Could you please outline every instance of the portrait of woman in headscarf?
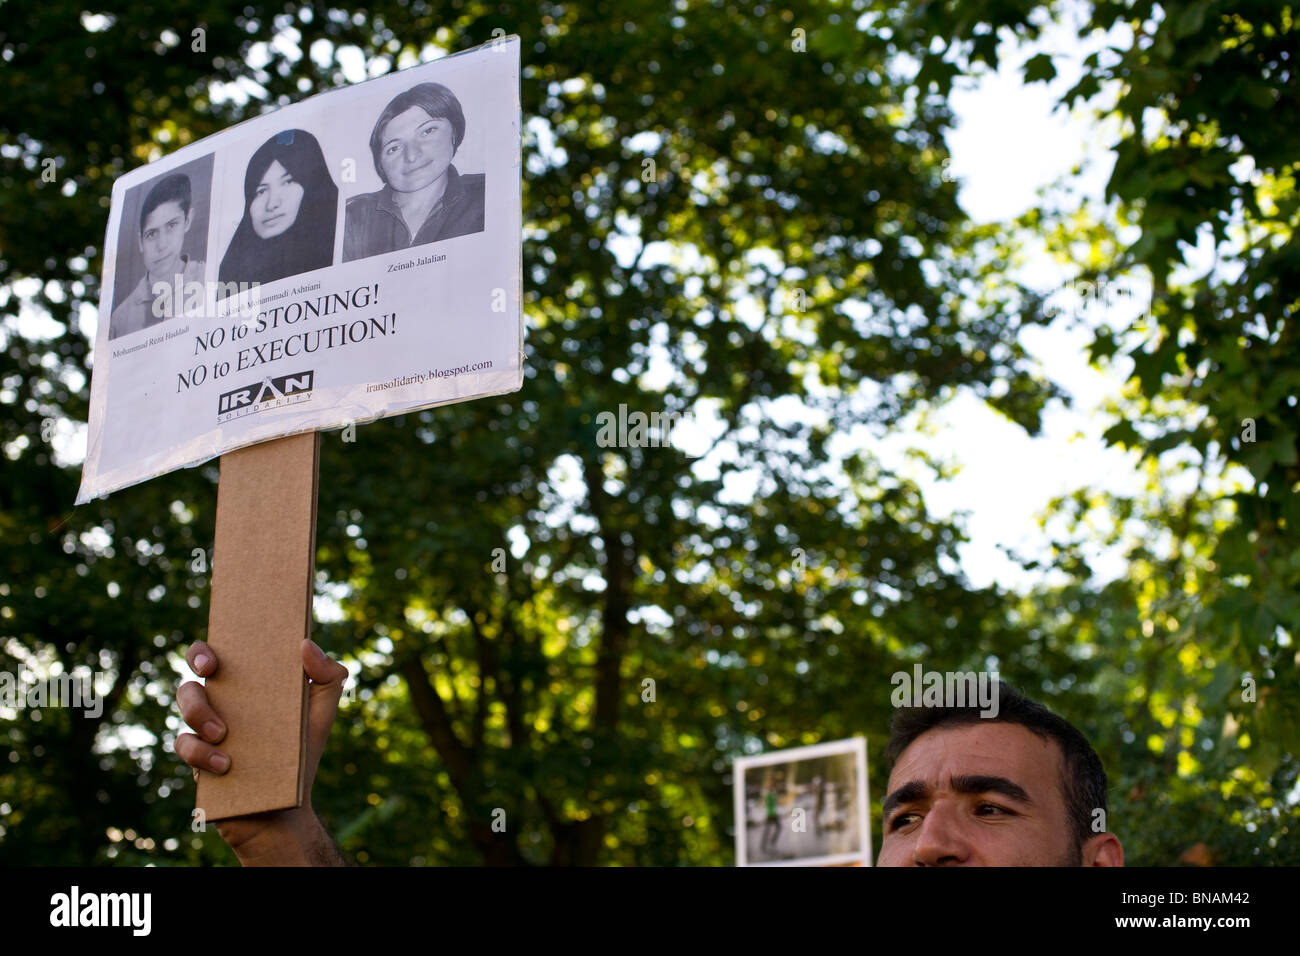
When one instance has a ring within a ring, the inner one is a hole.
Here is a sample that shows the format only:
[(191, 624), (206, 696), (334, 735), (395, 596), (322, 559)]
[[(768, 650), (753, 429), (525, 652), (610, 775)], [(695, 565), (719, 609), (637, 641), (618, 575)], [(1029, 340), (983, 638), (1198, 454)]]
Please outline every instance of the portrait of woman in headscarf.
[(221, 262), (218, 282), (265, 283), (332, 265), (339, 193), (315, 136), (297, 128), (278, 133), (259, 148), (248, 162), (244, 183), (244, 214)]
[(375, 168), (384, 188), (348, 199), (343, 247), (344, 262), (483, 231), (485, 190), (483, 174), (461, 174), (452, 162), (465, 137), (466, 121), (459, 99), (445, 85), (429, 82), (412, 87), (392, 99), (378, 117), (369, 140)]

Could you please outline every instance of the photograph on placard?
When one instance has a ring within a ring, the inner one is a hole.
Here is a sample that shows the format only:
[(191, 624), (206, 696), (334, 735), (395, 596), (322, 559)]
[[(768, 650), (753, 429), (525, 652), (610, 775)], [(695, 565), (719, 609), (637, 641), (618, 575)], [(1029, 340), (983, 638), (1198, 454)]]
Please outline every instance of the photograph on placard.
[(109, 337), (116, 339), (159, 324), (180, 314), (182, 305), (173, 290), (205, 281), (208, 228), (211, 205), (213, 154), (208, 154), (126, 191), (120, 222)]
[(865, 758), (865, 738), (860, 737), (754, 757), (738, 758), (734, 766), (737, 865), (827, 865), (856, 862), (869, 865), (871, 854)]
[(356, 260), (483, 231), (485, 224), (485, 174), (464, 171), (465, 159), (477, 165), (477, 157), (467, 157), (462, 150), (468, 122), (460, 100), (447, 86), (432, 81), (415, 85), (389, 100), (375, 120), (369, 140), (369, 152), (382, 188), (347, 199), (343, 253), (343, 262)]
[(263, 284), (332, 266), (339, 191), (315, 135), (301, 129), (288, 129), (275, 134), (260, 145), (246, 164), (239, 204), (230, 202), (227, 207), (240, 209), (240, 220), (222, 258), (218, 278), (224, 289), (243, 283)]

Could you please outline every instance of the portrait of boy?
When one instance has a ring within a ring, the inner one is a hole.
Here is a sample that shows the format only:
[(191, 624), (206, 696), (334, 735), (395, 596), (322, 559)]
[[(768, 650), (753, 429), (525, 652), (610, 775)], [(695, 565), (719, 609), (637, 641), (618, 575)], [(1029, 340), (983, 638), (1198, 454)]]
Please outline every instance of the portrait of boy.
[[(131, 216), (133, 250), (126, 247), (126, 238), (119, 248), (118, 281), (125, 288), (132, 275), (143, 273), (124, 297), (119, 293), (110, 320), (109, 338), (114, 339), (158, 324), (175, 315), (181, 303), (173, 303), (172, 289), (204, 281), (203, 251), (206, 246), (207, 215), (205, 202), (201, 217), (197, 212), (191, 177), (184, 172), (173, 172), (152, 183), (144, 197), (138, 217)], [(169, 290), (161, 295), (156, 288), (160, 282)], [(208, 156), (206, 164), (210, 179), (211, 160)]]

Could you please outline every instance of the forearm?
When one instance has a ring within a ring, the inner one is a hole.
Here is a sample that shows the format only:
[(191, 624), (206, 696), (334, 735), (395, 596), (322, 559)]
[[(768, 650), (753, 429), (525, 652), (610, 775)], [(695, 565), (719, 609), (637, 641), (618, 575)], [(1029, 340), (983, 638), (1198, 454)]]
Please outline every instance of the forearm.
[(230, 834), (221, 833), (244, 866), (345, 866), (350, 865), (325, 828), (311, 809), (307, 807), (285, 813), (275, 820), (252, 830), (245, 835), (241, 828), (234, 828)]

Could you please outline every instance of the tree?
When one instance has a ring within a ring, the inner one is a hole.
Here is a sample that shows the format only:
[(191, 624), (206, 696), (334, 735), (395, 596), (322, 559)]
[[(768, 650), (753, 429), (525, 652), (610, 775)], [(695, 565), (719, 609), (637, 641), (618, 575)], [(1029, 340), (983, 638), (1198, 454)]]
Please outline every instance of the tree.
[[(1291, 797), (1300, 772), (1295, 638), (1300, 612), (1296, 526), (1298, 481), (1296, 410), (1300, 379), (1294, 347), (1297, 303), (1297, 135), (1287, 118), (1300, 102), (1294, 67), (1296, 31), (1290, 10), (1275, 4), (1202, 1), (1179, 5), (1097, 3), (1079, 35), (1123, 26), (1132, 40), (1088, 56), (1082, 78), (1061, 98), (1063, 106), (1089, 101), (1121, 123), (1105, 209), (1028, 216), (1026, 222), (1048, 237), (1063, 261), (1086, 262), (1078, 277), (1105, 305), (1104, 319), (1094, 327), (1093, 361), (1131, 376), (1106, 437), (1111, 446), (1137, 451), (1149, 479), (1143, 492), (1130, 498), (1081, 490), (1054, 503), (1051, 517), (1064, 521), (1056, 565), (1073, 580), (1062, 589), (1035, 594), (1031, 634), (1077, 658), (1071, 679), (1088, 688), (1088, 698), (1116, 701), (1117, 707), (1088, 715), (1094, 738), (1111, 741), (1108, 764), (1119, 767), (1113, 816), (1134, 862), (1291, 863), (1298, 812)], [(1129, 573), (1120, 581), (1096, 582), (1086, 557), (1098, 543), (1124, 549)], [(1103, 291), (1135, 278), (1152, 289), (1149, 307), (1126, 314), (1121, 297)], [(1052, 79), (1051, 58), (1041, 54), (1025, 64), (1028, 79)], [(1118, 241), (1124, 225), (1138, 227), (1133, 242)]]
[[(27, 709), (0, 725), (0, 850), (10, 862), (232, 861), (217, 837), (191, 830), (189, 776), (170, 753), (178, 653), (204, 629), (206, 581), (193, 556), (211, 543), (216, 464), (170, 474), (73, 510), (78, 467), (63, 443), (87, 411), (90, 336), (111, 180), (125, 170), (247, 117), (345, 82), (340, 62), (357, 51), (373, 75), (517, 31), (524, 46), (526, 377), (519, 394), (397, 417), (324, 439), (317, 560), (323, 645), (359, 666), (359, 700), (344, 707), (318, 780), (315, 806), (359, 861), (387, 863), (725, 863), (730, 857), (728, 759), (741, 753), (866, 732), (877, 780), (893, 672), (921, 659), (931, 669), (999, 669), (1086, 728), (1121, 772), (1121, 818), (1144, 810), (1140, 788), (1166, 787), (1181, 821), (1203, 811), (1237, 753), (1191, 770), (1138, 752), (1153, 726), (1201, 686), (1197, 665), (1169, 660), (1190, 641), (1239, 668), (1247, 643), (1224, 647), (1218, 630), (1246, 589), (1227, 577), (1190, 637), (1135, 636), (1166, 617), (1125, 609), (1141, 587), (1179, 603), (1167, 556), (1135, 554), (1132, 579), (1101, 590), (1063, 540), (1070, 585), (1021, 597), (971, 586), (957, 567), (960, 525), (932, 518), (916, 483), (887, 469), (870, 448), (910, 414), (969, 389), (1032, 432), (1056, 388), (1035, 377), (1017, 340), (1022, 327), (1047, 321), (1041, 298), (1003, 275), (1021, 240), (1012, 229), (967, 224), (942, 169), (952, 81), (996, 60), (998, 36), (1037, 37), (1040, 7), (1000, 2), (748, 5), (376, 3), (361, 13), (312, 4), (85, 11), (61, 2), (8, 6), (0, 37), (0, 295), (6, 336), (0, 356), (0, 669), (94, 666), (109, 697), (102, 717)], [(1141, 369), (1208, 369), (1177, 386), (1163, 373), (1138, 374), (1154, 410), (1166, 394), (1204, 404), (1245, 382), (1269, 447), (1258, 492), (1237, 513), (1158, 496), (1129, 511), (1164, 529), (1187, 510), (1185, 565), (1208, 582), (1206, 560), (1260, 578), (1279, 622), (1294, 612), (1292, 550), (1287, 540), (1286, 368), (1280, 327), (1234, 366), (1229, 333), (1209, 352), (1177, 333), (1202, 301), (1169, 280), (1158, 313), (1163, 343)], [(1133, 12), (1152, 40), (1118, 66), (1094, 61), (1077, 94), (1124, 75), (1137, 91), (1120, 109), (1229, 110), (1187, 88), (1190, 43), (1250, 95), (1294, 97), (1293, 74), (1272, 72), (1292, 28), (1263, 8), (1209, 4), (1198, 23)], [(1184, 184), (1153, 178), (1120, 198), (1154, 240), (1128, 250), (1131, 261), (1167, 266), (1180, 238), (1245, 195), (1201, 130), (1173, 147), (1121, 143), (1117, 191), (1150, 162), (1187, 159)], [(676, 446), (603, 447), (599, 423), (621, 409), (693, 418), (712, 453), (693, 459)], [(1255, 224), (1279, 235), (1295, 218), (1284, 123), (1255, 114), (1248, 144), (1257, 162), (1277, 166)], [(1285, 240), (1253, 238), (1244, 295), (1293, 310)], [(1199, 712), (1273, 727), (1294, 663), (1270, 649), (1259, 712), (1219, 703)], [(1283, 791), (1289, 756), (1230, 798), (1247, 817)], [(1216, 830), (1237, 862), (1266, 844), (1223, 813)], [(1150, 452), (1182, 445), (1227, 455), (1203, 423)], [(1152, 837), (1135, 860), (1166, 861), (1176, 847)], [(1092, 21), (1103, 26), (1128, 9), (1098, 3)], [(1121, 661), (1154, 674), (1141, 685)], [(1195, 205), (1172, 195), (1193, 182)]]
[[(1130, 23), (1133, 46), (1094, 68), (1068, 95), (1086, 97), (1109, 81), (1123, 81), (1114, 110), (1124, 123), (1108, 193), (1141, 234), (1104, 268), (1112, 275), (1137, 271), (1149, 276), (1153, 291), (1150, 311), (1129, 327), (1099, 329), (1091, 352), (1099, 362), (1131, 362), (1131, 388), (1108, 438), (1117, 446), (1139, 449), (1160, 486), (1138, 501), (1108, 502), (1108, 508), (1149, 526), (1145, 543), (1134, 546), (1131, 577), (1116, 586), (1120, 603), (1143, 613), (1111, 636), (1144, 673), (1130, 710), (1132, 746), (1163, 754), (1156, 766), (1138, 775), (1128, 797), (1134, 814), (1176, 807), (1187, 833), (1201, 832), (1209, 858), (1217, 862), (1295, 862), (1293, 835), (1300, 816), (1290, 797), (1300, 773), (1300, 707), (1294, 637), (1300, 624), (1300, 552), (1297, 548), (1300, 431), (1295, 427), (1300, 378), (1295, 346), (1300, 287), (1296, 178), (1300, 139), (1286, 118), (1300, 105), (1295, 68), (1296, 27), (1290, 10), (1275, 4), (1200, 1), (1164, 12), (1154, 4), (1098, 4), (1095, 24)], [(1200, 264), (1197, 244), (1214, 249), (1209, 269)]]
[[(361, 429), (356, 444), (326, 441), (319, 559), (323, 587), (342, 585), (344, 620), (321, 627), (326, 642), (363, 662), (363, 720), (340, 729), (339, 762), (323, 770), (324, 804), (367, 858), (405, 862), (421, 843), (394, 808), (440, 803), (414, 820), (434, 835), (430, 857), (494, 862), (725, 859), (724, 753), (798, 739), (814, 722), (834, 734), (884, 717), (878, 698), (863, 694), (827, 720), (818, 703), (856, 670), (886, 684), (892, 656), (923, 645), (940, 619), (959, 641), (997, 613), (997, 597), (967, 590), (954, 570), (955, 529), (929, 520), (916, 489), (859, 452), (837, 471), (827, 441), (854, 423), (882, 428), (941, 390), (1012, 382), (1003, 407), (1031, 426), (1047, 391), (1026, 374), (1003, 301), (959, 297), (976, 275), (953, 250), (963, 241), (952, 185), (941, 177), (943, 99), (911, 100), (893, 61), (901, 45), (857, 32), (833, 4), (778, 10), (543, 7), (541, 11), (459, 3), (445, 9), (381, 3), (356, 18), (328, 8), (254, 6), (232, 15), (200, 6), (84, 15), (76, 4), (13, 11), (2, 44), (7, 63), (3, 219), (5, 288), (42, 277), (32, 303), (59, 325), (53, 338), (11, 335), (5, 359), (9, 610), (8, 654), (110, 661), (114, 716), (59, 727), (47, 750), (104, 797), (90, 814), (35, 812), (36, 723), (20, 718), (8, 735), (22, 768), (4, 845), (24, 857), (49, 841), (54, 818), (78, 834), (65, 859), (87, 859), (104, 847), (107, 827), (188, 836), (183, 798), (150, 802), (157, 789), (181, 789), (165, 733), (134, 754), (112, 746), (113, 721), (161, 729), (171, 686), (166, 662), (201, 625), (202, 586), (184, 560), (210, 536), (214, 468), (173, 474), (68, 514), (75, 468), (57, 465), (40, 420), (84, 417), (87, 338), (76, 316), (96, 295), (100, 233), (110, 178), (140, 161), (268, 107), (338, 83), (338, 51), (355, 44), (379, 72), (416, 57), (488, 40), (497, 26), (522, 34), (526, 56), (528, 383), (516, 397), (403, 417)], [(595, 418), (622, 405), (645, 412), (716, 413), (713, 438), (734, 455), (696, 463), (674, 448), (599, 448)], [(215, 81), (252, 80), (250, 101), (217, 100)], [(727, 498), (726, 483), (748, 473), (758, 486), (752, 503)], [(777, 400), (792, 394), (807, 406), (806, 420), (777, 421)], [(53, 225), (37, 244), (11, 242), (33, 215)], [(88, 117), (47, 107), (89, 95), (104, 105)], [(493, 551), (522, 536), (527, 548), (493, 573)], [(250, 54), (277, 33), (294, 40), (297, 50), (267, 49), (261, 68)], [(62, 171), (57, 190), (33, 174), (46, 156)], [(181, 27), (206, 30), (203, 51), (187, 50)], [(507, 836), (491, 828), (495, 808), (505, 809)], [(795, 27), (807, 31), (806, 53), (789, 42)], [(89, 740), (113, 755), (94, 766)], [(372, 809), (347, 823), (367, 790)], [(644, 677), (656, 681), (654, 700), (642, 699)], [(96, 71), (71, 68), (92, 55)]]

